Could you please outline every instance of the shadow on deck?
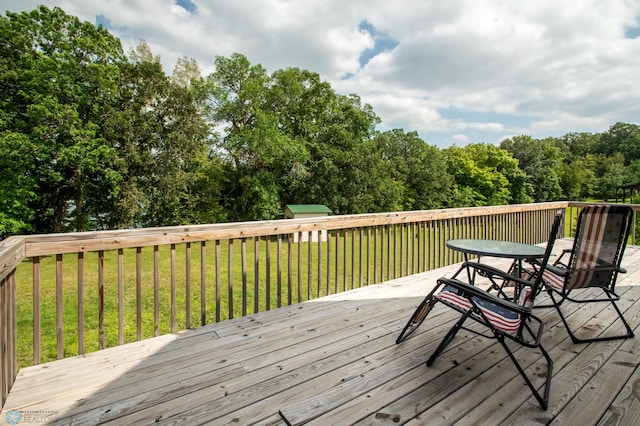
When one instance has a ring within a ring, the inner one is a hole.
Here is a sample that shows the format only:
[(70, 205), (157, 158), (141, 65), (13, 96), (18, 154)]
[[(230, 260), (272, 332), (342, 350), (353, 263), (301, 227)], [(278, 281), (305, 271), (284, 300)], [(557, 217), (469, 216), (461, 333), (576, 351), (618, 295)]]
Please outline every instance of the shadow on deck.
[[(116, 424), (255, 424), (268, 425), (299, 424), (472, 424), (483, 423), (640, 424), (640, 338), (580, 345), (572, 344), (554, 309), (545, 309), (536, 313), (546, 321), (543, 343), (554, 360), (554, 374), (548, 410), (542, 410), (497, 342), (461, 331), (430, 369), (424, 363), (450, 325), (454, 315), (449, 309), (436, 309), (425, 322), (407, 341), (395, 346), (395, 340), (405, 321), (439, 276), (454, 274), (455, 265), (352, 291), (172, 335), (168, 335), (21, 370), (2, 411), (0, 422), (9, 422), (7, 415), (21, 416), (22, 421), (63, 424), (91, 424), (112, 422)], [(640, 246), (629, 246), (622, 263), (630, 271), (619, 278), (618, 289), (622, 299), (619, 305), (635, 330), (640, 322)], [(616, 315), (598, 306), (573, 310), (570, 320), (574, 324), (583, 323), (595, 333), (606, 332)], [(531, 372), (544, 366), (537, 351), (518, 348), (516, 355)], [(557, 244), (557, 252), (570, 244), (562, 239)]]

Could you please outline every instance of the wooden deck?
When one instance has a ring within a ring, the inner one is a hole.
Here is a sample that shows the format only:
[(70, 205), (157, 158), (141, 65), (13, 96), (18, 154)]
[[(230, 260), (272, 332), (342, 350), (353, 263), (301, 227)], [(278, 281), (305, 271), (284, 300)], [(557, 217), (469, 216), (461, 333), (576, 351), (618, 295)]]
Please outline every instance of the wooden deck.
[[(498, 343), (462, 331), (431, 368), (424, 363), (455, 317), (449, 309), (437, 308), (411, 338), (397, 346), (394, 341), (406, 320), (439, 276), (452, 274), (458, 267), (453, 266), (173, 335), (168, 335), (21, 370), (0, 416), (1, 424), (11, 410), (19, 410), (24, 422), (67, 424), (239, 424), (281, 425), (305, 423), (323, 425), (374, 424), (380, 425), (417, 424), (640, 424), (640, 338), (583, 345), (572, 345), (554, 309), (542, 309), (537, 312), (545, 320), (546, 328), (543, 341), (554, 361), (554, 374), (548, 410), (541, 409)], [(634, 329), (640, 324), (640, 253), (638, 246), (628, 247), (622, 264), (630, 271), (621, 277), (618, 288), (623, 300), (619, 304)], [(590, 307), (574, 310), (571, 323), (586, 323), (595, 333), (606, 332), (613, 317), (609, 309)], [(515, 352), (531, 372), (544, 367), (536, 350), (520, 349)], [(568, 247), (568, 242), (561, 239), (555, 248)]]

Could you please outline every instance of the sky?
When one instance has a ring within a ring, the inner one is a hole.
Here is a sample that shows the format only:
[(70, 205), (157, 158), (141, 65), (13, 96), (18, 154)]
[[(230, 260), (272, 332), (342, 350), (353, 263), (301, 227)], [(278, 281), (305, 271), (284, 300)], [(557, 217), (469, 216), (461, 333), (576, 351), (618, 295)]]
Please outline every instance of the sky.
[(416, 131), (427, 144), (442, 147), (481, 142), (495, 144), (511, 136), (528, 135), (536, 138), (559, 137), (572, 132), (604, 133), (616, 122), (640, 124), (640, 0), (547, 0), (525, 1), (499, 0), (74, 0), (0, 0), (0, 12), (30, 10), (40, 5), (61, 7), (65, 12), (93, 23), (100, 23), (121, 40), (125, 53), (144, 39), (155, 55), (159, 55), (166, 72), (170, 75), (178, 57), (196, 58), (204, 76), (212, 72), (216, 55), (244, 54), (252, 65), (261, 64), (268, 72), (295, 67), (315, 72), (337, 92), (345, 95), (355, 93), (382, 119), (378, 130), (402, 129), (406, 132)]

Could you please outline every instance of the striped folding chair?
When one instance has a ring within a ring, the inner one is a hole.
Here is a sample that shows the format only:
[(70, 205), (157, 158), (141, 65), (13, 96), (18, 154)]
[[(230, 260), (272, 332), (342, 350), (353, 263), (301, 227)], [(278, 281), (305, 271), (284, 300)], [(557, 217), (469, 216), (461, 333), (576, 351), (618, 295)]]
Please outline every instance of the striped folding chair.
[[(513, 300), (501, 297), (501, 293), (495, 294), (455, 278), (440, 278), (432, 291), (419, 305), (395, 342), (401, 344), (424, 320), (437, 302), (460, 313), (460, 317), (452, 328), (447, 333), (426, 363), (430, 367), (461, 328), (484, 337), (496, 339), (504, 349), (537, 400), (543, 409), (547, 408), (553, 364), (551, 358), (540, 342), (544, 326), (541, 320), (532, 314), (533, 301), (542, 283), (540, 273), (534, 273), (535, 279), (525, 279), (484, 264), (475, 262), (464, 262), (462, 267), (474, 270), (470, 275), (476, 274), (488, 278), (491, 284), (490, 288), (500, 288), (500, 283), (507, 281), (514, 283), (516, 290), (517, 298)], [(524, 347), (537, 348), (542, 354), (547, 364), (547, 371), (543, 394), (539, 392), (507, 344), (510, 340)], [(562, 220), (563, 210), (556, 213), (543, 258), (540, 263), (534, 266), (534, 270), (538, 271), (548, 263)], [(463, 327), (466, 320), (472, 320), (484, 326), (480, 329)]]
[[(544, 287), (550, 296), (552, 304), (538, 307), (555, 307), (559, 314), (573, 342), (578, 343), (629, 338), (635, 336), (616, 303), (620, 298), (614, 290), (618, 274), (626, 271), (620, 266), (629, 235), (633, 218), (633, 210), (627, 205), (594, 205), (583, 208), (579, 213), (575, 239), (572, 248), (564, 251), (553, 265), (546, 265), (542, 273)], [(622, 334), (607, 334), (595, 337), (580, 327), (571, 328), (561, 308), (565, 301), (577, 303), (610, 303), (617, 314), (621, 325), (626, 329)], [(563, 261), (569, 255), (568, 262)]]

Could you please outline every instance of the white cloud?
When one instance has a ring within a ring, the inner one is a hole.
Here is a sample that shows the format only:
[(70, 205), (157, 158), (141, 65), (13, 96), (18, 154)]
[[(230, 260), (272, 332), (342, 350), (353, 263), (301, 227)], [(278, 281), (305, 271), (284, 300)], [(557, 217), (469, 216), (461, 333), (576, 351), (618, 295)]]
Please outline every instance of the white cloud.
[[(254, 64), (261, 64), (270, 72), (290, 66), (315, 71), (341, 93), (357, 93), (382, 118), (383, 128), (403, 128), (407, 131), (417, 130), (428, 143), (449, 144), (500, 140), (505, 134), (529, 134), (535, 137), (558, 136), (574, 131), (602, 132), (617, 121), (637, 123), (640, 111), (640, 38), (627, 38), (628, 30), (640, 28), (640, 0), (596, 0), (538, 1), (408, 0), (392, 2), (377, 0), (191, 0), (197, 9), (191, 14), (171, 0), (63, 0), (46, 2), (48, 7), (59, 5), (68, 13), (93, 22), (99, 14), (109, 19), (114, 34), (121, 39), (126, 50), (145, 38), (155, 54), (160, 54), (169, 73), (179, 56), (195, 57), (204, 73), (211, 73), (215, 56), (242, 53)], [(361, 69), (359, 57), (375, 45), (370, 33), (358, 29), (365, 21), (398, 44), (374, 57)], [(40, 2), (0, 0), (0, 10), (29, 10)]]
[(465, 145), (471, 142), (471, 141), (468, 136), (467, 136), (463, 134), (455, 134), (450, 137), (450, 139), (457, 145)]

